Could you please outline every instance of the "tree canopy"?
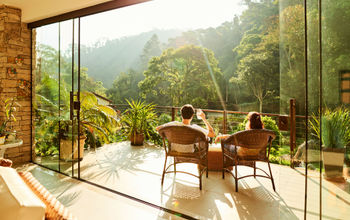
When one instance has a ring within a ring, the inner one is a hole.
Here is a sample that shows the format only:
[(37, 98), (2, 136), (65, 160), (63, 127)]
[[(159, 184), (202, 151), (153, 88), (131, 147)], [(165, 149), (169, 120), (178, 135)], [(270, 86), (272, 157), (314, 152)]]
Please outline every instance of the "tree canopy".
[[(161, 56), (154, 57), (150, 60), (148, 68), (144, 73), (145, 79), (139, 83), (142, 94), (146, 99), (151, 99), (158, 104), (170, 104), (175, 106), (179, 106), (187, 103), (200, 104), (205, 106), (209, 101), (218, 99), (218, 96), (216, 82), (221, 80), (222, 74), (218, 66), (218, 63), (213, 52), (205, 48), (193, 45), (187, 45), (178, 49), (170, 48), (162, 52)], [(153, 99), (156, 96), (157, 100)]]

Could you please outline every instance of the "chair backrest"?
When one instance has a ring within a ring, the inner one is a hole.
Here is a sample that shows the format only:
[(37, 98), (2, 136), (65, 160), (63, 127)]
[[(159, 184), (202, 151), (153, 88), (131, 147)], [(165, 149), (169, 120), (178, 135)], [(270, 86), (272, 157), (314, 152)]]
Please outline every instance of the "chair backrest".
[(267, 147), (268, 143), (273, 140), (276, 136), (274, 132), (270, 130), (264, 129), (253, 129), (249, 130), (246, 130), (238, 132), (235, 133), (225, 140), (222, 141), (226, 144), (233, 144), (233, 145), (251, 149), (261, 149)]
[(206, 135), (201, 131), (192, 127), (184, 125), (170, 125), (162, 127), (159, 131), (158, 131), (161, 136), (166, 139), (171, 143), (182, 144), (184, 145), (197, 143), (201, 141), (206, 141)]

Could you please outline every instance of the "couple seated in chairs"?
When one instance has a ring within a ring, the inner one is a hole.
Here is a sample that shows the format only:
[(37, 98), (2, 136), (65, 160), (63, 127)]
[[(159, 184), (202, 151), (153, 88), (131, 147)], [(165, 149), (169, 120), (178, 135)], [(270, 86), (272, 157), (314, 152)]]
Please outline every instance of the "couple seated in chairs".
[[(209, 142), (208, 138), (213, 138), (215, 135), (213, 128), (207, 120), (202, 110), (197, 110), (197, 117), (202, 119), (207, 129), (191, 123), (195, 110), (192, 105), (186, 104), (181, 109), (182, 122), (177, 122), (173, 121), (157, 127), (158, 132), (162, 137), (166, 155), (161, 182), (163, 184), (165, 174), (179, 172), (188, 174), (199, 178), (199, 188), (202, 188), (202, 176), (205, 171), (208, 178), (208, 154)], [(241, 131), (231, 135), (222, 135), (217, 137), (215, 141), (221, 143), (223, 155), (223, 166), (222, 175), (224, 179), (225, 171), (230, 172), (234, 177), (236, 185), (236, 191), (238, 191), (238, 180), (245, 177), (254, 176), (265, 177), (271, 179), (274, 191), (275, 187), (268, 158), (270, 153), (271, 143), (275, 136), (273, 132), (265, 129), (261, 120), (260, 114), (256, 112), (252, 112), (248, 114), (248, 122), (246, 127), (246, 131)], [(176, 171), (176, 164), (181, 163), (187, 163), (189, 162), (198, 164), (198, 175), (193, 174), (185, 171)], [(238, 178), (237, 171), (237, 165), (244, 165), (254, 167), (254, 174)], [(270, 175), (263, 171), (267, 175), (256, 175), (256, 161), (262, 161), (267, 162), (270, 171)], [(174, 158), (174, 162), (167, 166), (167, 158), (170, 156)], [(228, 167), (235, 166), (235, 173), (233, 174)], [(168, 169), (173, 166), (173, 170)]]

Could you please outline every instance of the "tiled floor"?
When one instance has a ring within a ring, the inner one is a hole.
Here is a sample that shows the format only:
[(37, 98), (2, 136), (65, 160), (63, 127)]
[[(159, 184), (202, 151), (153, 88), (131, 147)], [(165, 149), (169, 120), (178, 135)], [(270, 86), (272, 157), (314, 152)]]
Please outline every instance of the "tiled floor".
[(152, 207), (105, 190), (94, 186), (71, 178), (33, 164), (28, 164), (20, 168), (22, 170), (29, 170), (46, 188), (80, 220), (99, 219), (107, 220), (111, 219), (164, 219), (164, 216), (171, 216), (171, 219), (177, 219), (177, 217)]
[[(146, 201), (156, 205), (182, 213), (195, 218), (204, 219), (303, 219), (305, 179), (302, 169), (292, 169), (286, 166), (272, 165), (272, 169), (276, 186), (276, 192), (272, 191), (271, 180), (263, 178), (246, 178), (239, 181), (239, 193), (234, 192), (234, 180), (228, 173), (223, 181), (221, 177), (221, 172), (209, 172), (209, 178), (203, 177), (203, 191), (198, 190), (198, 179), (185, 174), (167, 175), (163, 187), (160, 183), (164, 160), (164, 154), (163, 149), (150, 145), (138, 147), (130, 146), (129, 141), (120, 143), (107, 145), (94, 151), (85, 154), (81, 164), (81, 178)], [(33, 174), (64, 204), (80, 219), (156, 219), (160, 218), (173, 219), (178, 217), (166, 212), (120, 196), (85, 183), (80, 182), (39, 167), (34, 167)], [(326, 181), (322, 181), (323, 215), (324, 219), (346, 219), (350, 214), (350, 205), (349, 182), (337, 185)], [(317, 172), (310, 171), (308, 181), (307, 219), (319, 219), (319, 177)], [(196, 166), (191, 164), (184, 164), (177, 169), (191, 170), (196, 173)], [(243, 174), (252, 172), (251, 168), (239, 167), (239, 173)], [(68, 173), (72, 173), (69, 167), (61, 166), (61, 169)], [(261, 163), (257, 165), (266, 168), (266, 164)]]

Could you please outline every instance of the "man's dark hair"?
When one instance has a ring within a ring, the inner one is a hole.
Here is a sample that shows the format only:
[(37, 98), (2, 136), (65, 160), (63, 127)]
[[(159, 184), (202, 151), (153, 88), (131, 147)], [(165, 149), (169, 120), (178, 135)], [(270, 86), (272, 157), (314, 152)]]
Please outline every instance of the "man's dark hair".
[(195, 112), (195, 110), (192, 105), (188, 104), (187, 104), (183, 106), (182, 106), (181, 110), (181, 114), (183, 119), (191, 119)]

